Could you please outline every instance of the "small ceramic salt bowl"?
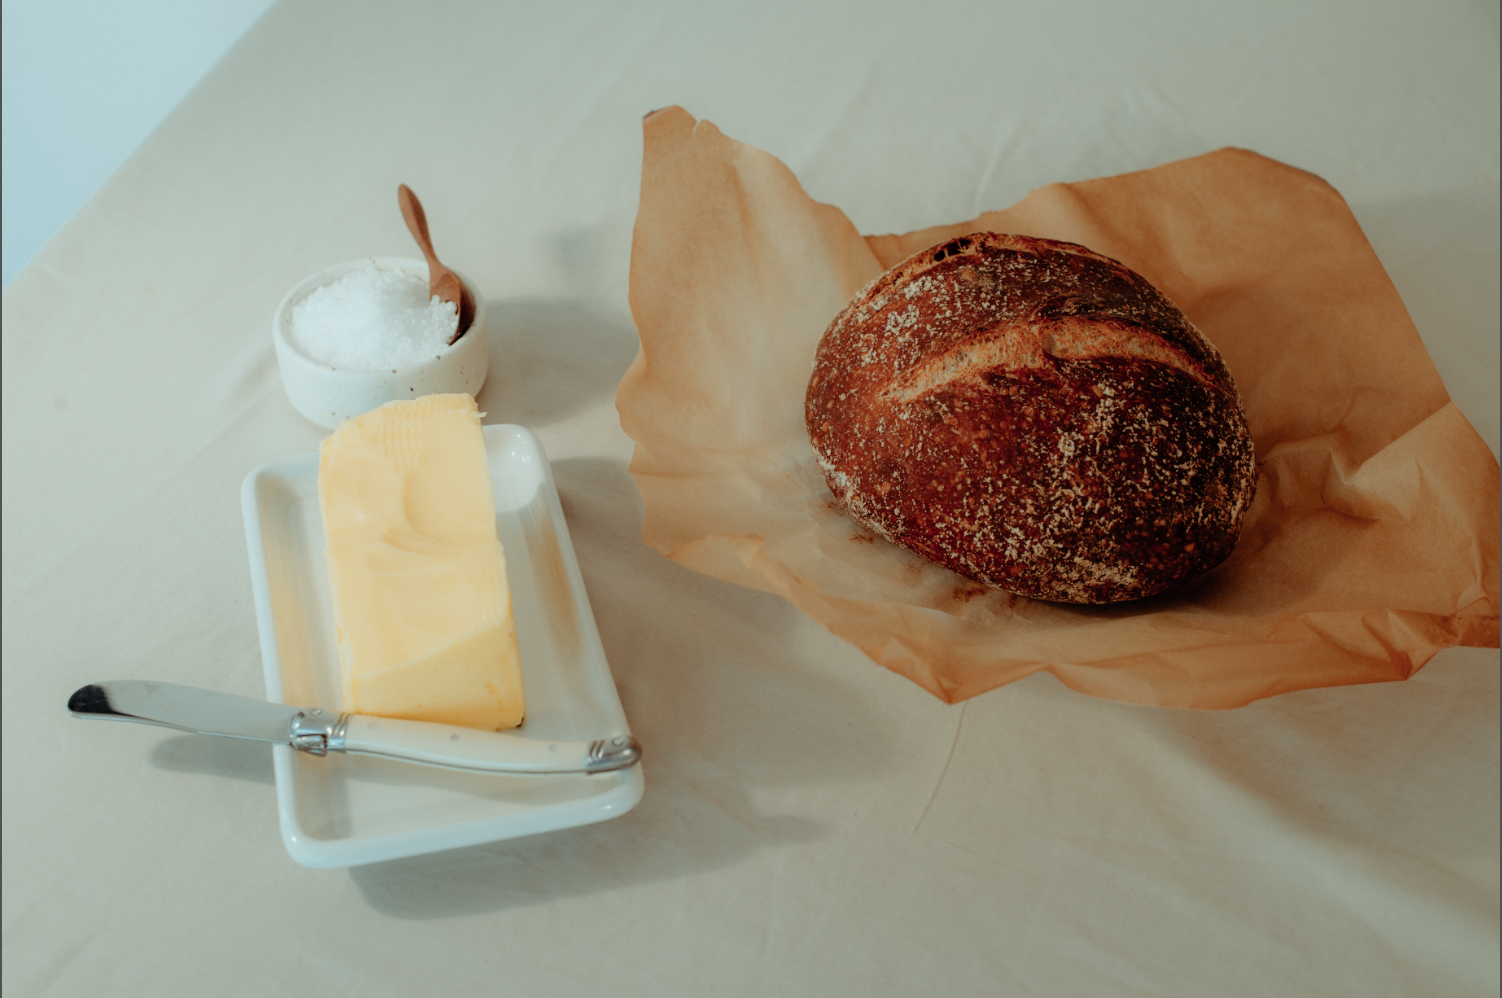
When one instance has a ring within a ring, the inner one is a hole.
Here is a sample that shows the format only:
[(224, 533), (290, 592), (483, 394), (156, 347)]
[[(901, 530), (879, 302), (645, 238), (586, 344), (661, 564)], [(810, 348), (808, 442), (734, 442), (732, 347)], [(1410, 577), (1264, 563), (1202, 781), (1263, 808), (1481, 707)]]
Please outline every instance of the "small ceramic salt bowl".
[(291, 290), (274, 313), (272, 333), (278, 364), (288, 399), (301, 414), (322, 427), (333, 429), (346, 420), (394, 400), (415, 398), (433, 393), (465, 393), (477, 396), (486, 378), (488, 363), (485, 300), (471, 280), (458, 274), (474, 300), (475, 311), (471, 325), (455, 343), (435, 348), (432, 358), (416, 364), (394, 364), (376, 371), (339, 369), (309, 356), (287, 335), (293, 308), (320, 288), (359, 270), (403, 271), (428, 281), (428, 269), (424, 259), (390, 258), (358, 258), (316, 273)]

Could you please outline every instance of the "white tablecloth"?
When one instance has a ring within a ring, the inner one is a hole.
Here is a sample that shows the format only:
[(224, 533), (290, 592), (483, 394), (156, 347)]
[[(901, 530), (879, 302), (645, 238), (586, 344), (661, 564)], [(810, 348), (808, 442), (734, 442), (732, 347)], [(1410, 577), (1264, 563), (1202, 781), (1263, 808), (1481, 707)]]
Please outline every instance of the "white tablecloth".
[[(1073, 694), (1043, 674), (950, 707), (871, 662), (779, 599), (692, 574), (640, 544), (641, 507), (612, 396), (637, 347), (626, 295), (644, 112), (673, 103), (785, 161), (815, 198), (840, 206), (863, 232), (907, 231), (1007, 206), (1041, 183), (1125, 172), (1235, 144), (1320, 174), (1345, 195), (1402, 295), (1455, 401), (1496, 453), (1499, 439), (1499, 11), (1491, 3), (1029, 4), (385, 4), (283, 0), (242, 41), (3, 294), (3, 978), (5, 995), (495, 994), (732, 995), (1496, 995), (1498, 988), (1498, 652), (1453, 648), (1404, 683), (1307, 691), (1216, 714), (1129, 707)], [(487, 421), (530, 425), (547, 448), (616, 684), (645, 754), (646, 796), (633, 812), (604, 824), (345, 870), (305, 870), (282, 850), (268, 746), (68, 719), (66, 695), (91, 680), (144, 677), (264, 696), (238, 491), (246, 471), (267, 460), (314, 450), (323, 434), (287, 404), (270, 344), (269, 316), (284, 292), (313, 271), (356, 256), (415, 255), (395, 203), (403, 181), (422, 196), (440, 254), (483, 287), (493, 322)]]

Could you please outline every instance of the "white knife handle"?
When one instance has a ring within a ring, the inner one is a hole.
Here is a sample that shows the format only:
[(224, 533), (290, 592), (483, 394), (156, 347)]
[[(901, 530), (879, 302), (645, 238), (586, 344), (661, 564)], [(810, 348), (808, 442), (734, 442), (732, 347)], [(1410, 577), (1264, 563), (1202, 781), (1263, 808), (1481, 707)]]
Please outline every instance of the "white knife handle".
[(327, 749), (475, 772), (525, 774), (598, 773), (627, 768), (639, 761), (642, 749), (633, 737), (623, 734), (588, 742), (535, 740), (517, 735), (431, 723), (345, 714), (330, 726)]

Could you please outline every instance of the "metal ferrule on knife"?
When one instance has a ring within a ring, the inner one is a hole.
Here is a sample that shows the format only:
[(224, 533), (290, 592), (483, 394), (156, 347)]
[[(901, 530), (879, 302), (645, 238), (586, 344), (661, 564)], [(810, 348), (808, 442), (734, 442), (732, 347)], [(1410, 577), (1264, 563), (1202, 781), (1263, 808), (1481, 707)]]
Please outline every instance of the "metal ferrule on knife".
[(84, 686), (69, 697), (68, 708), (76, 717), (142, 722), (204, 734), (253, 739), (288, 745), (301, 752), (320, 757), (332, 752), (366, 755), (471, 772), (523, 775), (595, 774), (628, 768), (640, 760), (641, 746), (627, 733), (585, 742), (546, 741), (517, 735), (415, 721), (334, 712), (318, 708), (298, 708), (176, 684), (123, 680)]

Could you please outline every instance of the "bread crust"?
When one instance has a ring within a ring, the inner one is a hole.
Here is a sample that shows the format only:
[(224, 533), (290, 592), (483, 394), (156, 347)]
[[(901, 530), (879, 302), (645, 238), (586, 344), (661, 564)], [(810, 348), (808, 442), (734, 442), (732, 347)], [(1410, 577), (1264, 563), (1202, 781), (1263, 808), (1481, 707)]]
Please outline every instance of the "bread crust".
[(852, 518), (892, 541), (971, 579), (1032, 598), (1078, 603), (1112, 603), (1157, 594), (1219, 565), (1233, 550), (1256, 487), (1255, 454), (1234, 382), (1217, 351), (1157, 288), (1118, 262), (1072, 243), (981, 232), (918, 253), (867, 286), (836, 318), (821, 339), (806, 397), (805, 417), (811, 443), (830, 488)]

